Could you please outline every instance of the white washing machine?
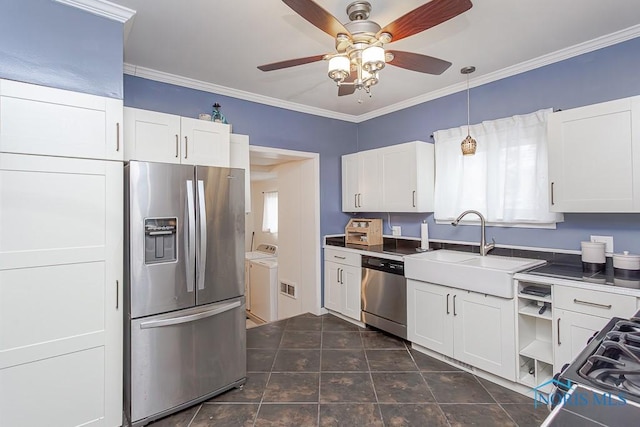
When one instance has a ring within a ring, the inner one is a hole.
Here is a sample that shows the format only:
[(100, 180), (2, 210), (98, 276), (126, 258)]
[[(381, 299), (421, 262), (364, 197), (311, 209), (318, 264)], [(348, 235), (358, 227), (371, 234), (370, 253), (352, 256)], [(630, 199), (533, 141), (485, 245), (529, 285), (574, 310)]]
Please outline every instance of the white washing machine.
[(247, 252), (245, 254), (245, 286), (246, 308), (250, 312), (252, 309), (251, 299), (250, 272), (250, 262), (253, 260), (270, 258), (277, 259), (278, 249), (276, 245), (266, 244), (259, 244), (255, 251)]
[(250, 261), (250, 293), (252, 301), (251, 306), (251, 314), (267, 322), (273, 321), (277, 320), (278, 314), (277, 306), (278, 290), (278, 263), (277, 258), (262, 258)]

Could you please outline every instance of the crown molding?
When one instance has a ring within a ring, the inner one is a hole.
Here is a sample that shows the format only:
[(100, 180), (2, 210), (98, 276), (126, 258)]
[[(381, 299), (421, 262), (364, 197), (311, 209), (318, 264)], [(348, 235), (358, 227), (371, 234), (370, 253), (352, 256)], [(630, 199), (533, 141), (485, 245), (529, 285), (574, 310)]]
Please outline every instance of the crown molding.
[(357, 122), (357, 116), (340, 113), (274, 98), (236, 89), (226, 87), (194, 79), (184, 77), (160, 71), (125, 63), (124, 66), (124, 73), (130, 75), (144, 78), (156, 81), (209, 92), (267, 105), (304, 113), (335, 119), (348, 122)]
[(99, 16), (123, 23), (127, 22), (137, 13), (133, 10), (105, 0), (53, 0), (56, 2), (80, 9)]
[[(462, 82), (434, 91), (360, 115), (351, 115), (308, 106), (226, 87), (129, 64), (124, 64), (124, 73), (130, 75), (219, 94), (272, 106), (354, 123), (359, 123), (398, 111), (455, 93), (466, 90), (466, 81)], [(469, 87), (476, 87), (535, 69), (580, 55), (629, 40), (640, 36), (640, 24), (620, 31), (585, 42), (481, 76), (469, 80)], [(54, 0), (62, 2), (78, 2), (81, 0)]]
[[(545, 55), (493, 72), (469, 80), (469, 87), (476, 87), (519, 74), (577, 56), (626, 41), (640, 36), (640, 24), (620, 31), (585, 42)], [(465, 81), (394, 104), (357, 116), (358, 123), (414, 106), (429, 101), (462, 91), (466, 89), (466, 81)]]

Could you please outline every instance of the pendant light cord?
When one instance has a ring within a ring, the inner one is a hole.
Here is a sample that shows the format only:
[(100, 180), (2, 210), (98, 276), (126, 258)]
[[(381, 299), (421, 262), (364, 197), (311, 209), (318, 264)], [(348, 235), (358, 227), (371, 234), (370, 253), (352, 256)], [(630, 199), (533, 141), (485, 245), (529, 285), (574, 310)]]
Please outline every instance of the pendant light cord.
[(470, 102), (469, 83), (469, 74), (466, 75), (467, 79), (467, 126), (468, 136), (470, 136), (470, 129), (469, 131), (470, 125)]

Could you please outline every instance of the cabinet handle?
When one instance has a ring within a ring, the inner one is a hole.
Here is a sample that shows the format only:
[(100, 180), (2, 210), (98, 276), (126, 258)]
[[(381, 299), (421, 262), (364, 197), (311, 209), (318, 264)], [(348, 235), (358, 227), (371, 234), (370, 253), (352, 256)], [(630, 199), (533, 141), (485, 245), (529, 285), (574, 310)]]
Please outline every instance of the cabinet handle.
[(334, 255), (334, 258), (345, 260), (346, 258), (346, 256), (338, 256)]
[(116, 124), (116, 152), (119, 152), (120, 146), (120, 125), (118, 121)]
[(450, 314), (449, 307), (449, 300), (450, 294), (447, 294), (446, 297), (446, 313), (447, 315)]
[(339, 271), (339, 280), (340, 284), (343, 284), (343, 269), (340, 268)]
[(337, 283), (340, 283), (340, 269), (339, 267), (336, 271), (336, 277)]
[(413, 190), (412, 195), (412, 203), (413, 207), (416, 207), (416, 192), (417, 191)]
[(354, 208), (357, 208), (358, 206), (358, 195), (356, 192), (354, 195)]
[(457, 316), (456, 309), (456, 299), (457, 295), (454, 295), (453, 298), (453, 315), (456, 316)]
[(116, 280), (116, 310), (119, 309), (119, 280)]
[(177, 133), (175, 136), (175, 157), (178, 158), (179, 156), (179, 137)]
[(551, 182), (551, 205), (554, 205), (554, 182)]
[(185, 152), (184, 159), (187, 159), (188, 153), (188, 140), (187, 136), (184, 137), (185, 141)]
[(611, 309), (613, 305), (609, 304), (608, 305), (579, 300), (574, 298), (573, 302), (576, 304), (586, 305), (588, 306), (602, 308), (607, 309)]
[(557, 345), (561, 345), (560, 334), (560, 324), (561, 318), (558, 318), (557, 321)]

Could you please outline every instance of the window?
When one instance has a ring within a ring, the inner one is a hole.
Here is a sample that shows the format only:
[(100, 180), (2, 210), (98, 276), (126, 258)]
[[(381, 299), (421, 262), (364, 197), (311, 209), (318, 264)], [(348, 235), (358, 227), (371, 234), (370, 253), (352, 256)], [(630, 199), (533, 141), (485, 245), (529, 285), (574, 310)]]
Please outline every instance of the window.
[(489, 223), (522, 226), (554, 226), (563, 220), (563, 215), (549, 211), (546, 122), (551, 109), (545, 109), (529, 114), (485, 122), (470, 127), (470, 133), (478, 142), (476, 154), (471, 156), (462, 156), (460, 145), (467, 133), (467, 126), (435, 132), (436, 181), (435, 186), (435, 221), (452, 221), (464, 210), (472, 209), (481, 211)]
[(270, 233), (278, 233), (278, 191), (273, 191), (271, 192), (264, 192), (263, 219), (262, 231)]

